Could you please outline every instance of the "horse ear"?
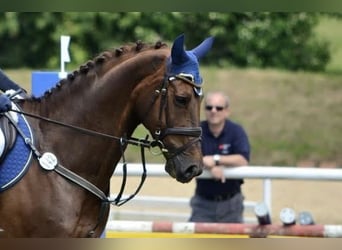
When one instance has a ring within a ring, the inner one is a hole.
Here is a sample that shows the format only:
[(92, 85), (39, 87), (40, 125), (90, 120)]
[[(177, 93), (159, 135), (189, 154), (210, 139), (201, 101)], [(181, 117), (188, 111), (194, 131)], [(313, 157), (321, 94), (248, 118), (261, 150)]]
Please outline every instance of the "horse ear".
[(175, 39), (175, 40), (172, 46), (171, 52), (172, 64), (179, 65), (189, 60), (188, 56), (184, 48), (184, 34), (180, 35)]
[(195, 48), (190, 51), (199, 59), (205, 55), (211, 48), (214, 40), (214, 37), (208, 37), (199, 45)]

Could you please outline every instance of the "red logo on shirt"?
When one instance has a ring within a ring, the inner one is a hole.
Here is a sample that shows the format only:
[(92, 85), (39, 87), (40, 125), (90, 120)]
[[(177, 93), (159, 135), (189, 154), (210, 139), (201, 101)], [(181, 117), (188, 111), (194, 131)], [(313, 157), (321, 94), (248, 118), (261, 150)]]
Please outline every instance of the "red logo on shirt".
[(223, 154), (229, 154), (229, 149), (231, 145), (229, 144), (220, 144), (218, 148), (219, 148), (220, 152)]

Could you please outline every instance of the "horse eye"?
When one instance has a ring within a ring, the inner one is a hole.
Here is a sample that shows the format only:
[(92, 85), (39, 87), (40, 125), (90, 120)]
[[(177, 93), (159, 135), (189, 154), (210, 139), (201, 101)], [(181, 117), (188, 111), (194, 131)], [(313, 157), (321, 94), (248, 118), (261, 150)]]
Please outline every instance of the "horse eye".
[(175, 99), (176, 103), (182, 106), (186, 106), (188, 104), (189, 100), (189, 98), (182, 96), (175, 96)]

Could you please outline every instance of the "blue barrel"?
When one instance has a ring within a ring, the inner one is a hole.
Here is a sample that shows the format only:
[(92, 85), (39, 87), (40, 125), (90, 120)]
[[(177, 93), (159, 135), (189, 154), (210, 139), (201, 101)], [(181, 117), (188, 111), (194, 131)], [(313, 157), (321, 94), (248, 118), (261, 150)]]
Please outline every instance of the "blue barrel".
[(31, 91), (34, 96), (38, 97), (42, 96), (45, 92), (53, 87), (60, 81), (58, 72), (38, 71), (33, 71), (31, 77)]

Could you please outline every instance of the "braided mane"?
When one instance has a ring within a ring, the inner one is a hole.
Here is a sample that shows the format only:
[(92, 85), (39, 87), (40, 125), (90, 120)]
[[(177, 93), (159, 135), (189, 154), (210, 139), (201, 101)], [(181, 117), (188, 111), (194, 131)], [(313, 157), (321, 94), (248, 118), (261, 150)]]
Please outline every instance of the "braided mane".
[(118, 64), (126, 59), (135, 55), (143, 51), (155, 49), (159, 49), (167, 47), (167, 44), (160, 41), (158, 41), (154, 44), (146, 44), (141, 41), (137, 41), (137, 42), (124, 45), (119, 48), (104, 51), (92, 59), (81, 65), (78, 70), (76, 70), (71, 73), (69, 73), (65, 79), (61, 79), (54, 87), (46, 91), (42, 97), (33, 97), (31, 98), (37, 101), (41, 101), (41, 99), (46, 98), (66, 84), (70, 84), (82, 76), (86, 76), (88, 73), (93, 72), (96, 74), (100, 75), (101, 71), (107, 64), (114, 65)]

